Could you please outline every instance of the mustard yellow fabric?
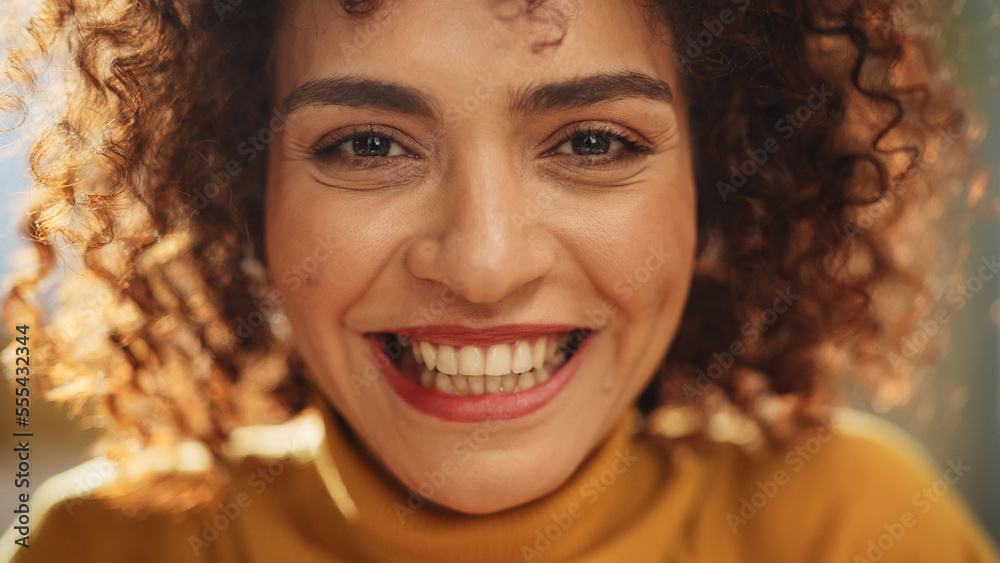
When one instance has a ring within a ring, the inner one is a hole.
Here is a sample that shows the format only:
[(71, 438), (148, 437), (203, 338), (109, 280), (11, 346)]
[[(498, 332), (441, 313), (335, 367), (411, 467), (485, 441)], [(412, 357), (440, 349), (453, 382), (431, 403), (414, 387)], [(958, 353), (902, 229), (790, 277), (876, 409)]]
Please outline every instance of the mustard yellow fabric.
[[(559, 491), (527, 505), (489, 516), (466, 516), (431, 506), (400, 486), (353, 443), (349, 433), (327, 410), (325, 444), (337, 468), (333, 471), (318, 463), (250, 457), (232, 465), (232, 478), (222, 505), (194, 513), (129, 518), (93, 500), (55, 505), (30, 536), (30, 549), (17, 548), (12, 560), (19, 563), (113, 562), (279, 562), (302, 563), (355, 562), (602, 562), (805, 562), (809, 563), (910, 562), (956, 563), (1000, 561), (994, 549), (951, 485), (969, 471), (958, 459), (936, 471), (898, 433), (871, 422), (846, 421), (807, 434), (784, 450), (756, 456), (730, 444), (716, 444), (701, 452), (672, 453), (652, 439), (633, 433), (632, 412)], [(348, 495), (339, 508), (329, 493), (342, 487)], [(455, 470), (461, 471), (461, 456), (457, 456)]]

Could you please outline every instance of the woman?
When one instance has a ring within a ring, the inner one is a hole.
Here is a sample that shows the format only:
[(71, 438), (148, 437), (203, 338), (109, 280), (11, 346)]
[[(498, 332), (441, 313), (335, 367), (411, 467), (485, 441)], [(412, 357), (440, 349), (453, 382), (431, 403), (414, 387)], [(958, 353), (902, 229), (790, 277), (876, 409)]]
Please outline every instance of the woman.
[[(105, 6), (49, 2), (32, 29), (35, 52), (20, 55), (20, 85), (31, 85), (30, 57), (68, 45), (76, 80), (58, 124), (38, 140), (32, 163), (36, 183), (51, 189), (34, 202), (30, 234), (39, 241), (40, 271), (13, 289), (6, 310), (11, 323), (37, 325), (30, 292), (53, 269), (54, 240), (75, 241), (62, 253), (80, 260), (61, 307), (32, 353), (50, 359), (52, 395), (93, 401), (114, 430), (99, 459), (76, 474), (108, 476), (51, 509), (14, 561), (990, 561), (997, 556), (953, 492), (925, 500), (939, 478), (890, 431), (831, 410), (833, 370), (847, 365), (889, 387), (906, 381), (884, 359), (901, 353), (898, 336), (921, 319), (924, 274), (902, 250), (915, 242), (907, 229), (928, 227), (927, 211), (955, 195), (940, 186), (967, 173), (964, 143), (943, 160), (926, 158), (945, 130), (964, 130), (949, 89), (939, 79), (928, 40), (895, 25), (895, 2), (618, 2), (300, 1), (263, 6), (217, 0)], [(78, 317), (89, 299), (103, 302), (89, 325)], [(285, 427), (243, 428), (296, 415)]]

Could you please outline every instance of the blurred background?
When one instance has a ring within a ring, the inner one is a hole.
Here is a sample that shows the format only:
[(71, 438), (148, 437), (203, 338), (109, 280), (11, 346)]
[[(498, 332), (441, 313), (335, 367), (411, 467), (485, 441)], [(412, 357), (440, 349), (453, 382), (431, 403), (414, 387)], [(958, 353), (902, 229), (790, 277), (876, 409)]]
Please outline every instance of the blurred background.
[[(956, 485), (996, 542), (1000, 543), (1000, 345), (1000, 275), (988, 281), (960, 311), (942, 301), (954, 318), (952, 347), (943, 354), (915, 399), (903, 407), (887, 412), (861, 401), (854, 406), (871, 410), (895, 423), (920, 440), (940, 467), (957, 460), (972, 468)], [(984, 119), (990, 128), (979, 152), (997, 177), (1000, 172), (1000, 0), (970, 0), (961, 5), (961, 11), (946, 33), (948, 48), (958, 74), (958, 82), (975, 93)], [(34, 491), (42, 481), (87, 459), (87, 447), (96, 438), (96, 430), (83, 428), (69, 419), (67, 411), (33, 394), (31, 406), (31, 481)], [(6, 136), (0, 151), (0, 279), (17, 266), (16, 250), (25, 244), (18, 230), (23, 221), (22, 209), (26, 187), (25, 144), (17, 137)], [(15, 498), (12, 476), (16, 472), (12, 433), (18, 429), (14, 424), (12, 387), (0, 384), (0, 446), (6, 454), (0, 455), (0, 526), (9, 527)], [(973, 226), (966, 275), (974, 276), (982, 259), (1000, 254), (1000, 221), (977, 221)], [(993, 177), (991, 189), (1000, 194), (1000, 178)], [(0, 349), (11, 336), (0, 333)]]

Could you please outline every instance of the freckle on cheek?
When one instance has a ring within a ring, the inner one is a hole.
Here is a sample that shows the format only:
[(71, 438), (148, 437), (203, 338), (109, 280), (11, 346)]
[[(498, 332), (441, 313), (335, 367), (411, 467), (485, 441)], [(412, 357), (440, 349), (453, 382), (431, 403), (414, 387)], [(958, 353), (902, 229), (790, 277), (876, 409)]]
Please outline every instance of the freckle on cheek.
[(316, 283), (314, 279), (311, 275), (306, 275), (305, 280), (306, 285), (309, 287), (315, 287)]

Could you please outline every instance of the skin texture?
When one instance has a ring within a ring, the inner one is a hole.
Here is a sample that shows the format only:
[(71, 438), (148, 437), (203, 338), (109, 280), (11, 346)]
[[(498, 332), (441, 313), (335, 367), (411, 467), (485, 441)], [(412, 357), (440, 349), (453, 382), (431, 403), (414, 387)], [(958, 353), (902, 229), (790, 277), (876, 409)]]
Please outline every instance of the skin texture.
[[(467, 513), (490, 513), (526, 503), (557, 489), (605, 436), (646, 385), (674, 337), (687, 296), (696, 245), (695, 192), (684, 103), (664, 31), (652, 29), (645, 14), (632, 1), (552, 2), (533, 17), (487, 1), (396, 2), (368, 21), (347, 17), (337, 3), (324, 0), (287, 5), (276, 42), (275, 107), (305, 81), (346, 76), (394, 83), (422, 93), (437, 116), (341, 105), (305, 104), (292, 111), (269, 152), (266, 239), (271, 278), (283, 293), (296, 344), (312, 378), (354, 431), (362, 445), (402, 483), (440, 505)], [(500, 423), (443, 422), (410, 407), (374, 370), (366, 334), (429, 323), (480, 327), (525, 323), (557, 323), (597, 329), (580, 369), (558, 397), (533, 414)], [(517, 95), (544, 84), (621, 71), (637, 71), (673, 86), (674, 102), (636, 96), (524, 114), (509, 111)], [(562, 136), (576, 123), (584, 123), (642, 140), (647, 152), (610, 149), (624, 158), (594, 166), (595, 156), (577, 156)], [(347, 154), (351, 141), (321, 160), (309, 151), (368, 125), (390, 132), (400, 144), (373, 166)], [(441, 482), (427, 483), (448, 462), (457, 468)], [(565, 31), (560, 45), (539, 45)]]

